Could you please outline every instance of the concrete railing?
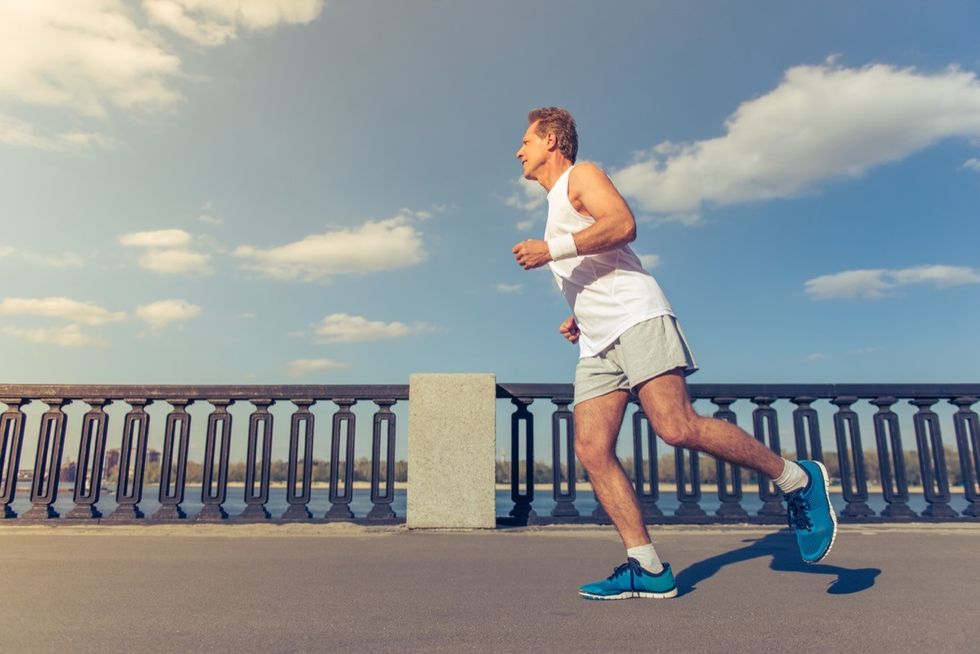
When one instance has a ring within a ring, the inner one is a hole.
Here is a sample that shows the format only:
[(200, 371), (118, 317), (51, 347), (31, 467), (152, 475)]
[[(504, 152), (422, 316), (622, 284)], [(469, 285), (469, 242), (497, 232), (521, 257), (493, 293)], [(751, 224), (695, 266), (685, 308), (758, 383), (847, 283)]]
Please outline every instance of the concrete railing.
[[(570, 384), (497, 384), (492, 374), (412, 375), (409, 386), (172, 386), (0, 385), (0, 505), (7, 524), (89, 522), (153, 523), (162, 521), (271, 522), (352, 521), (379, 524), (405, 521), (412, 528), (491, 528), (500, 523), (609, 522), (600, 504), (582, 516), (581, 484), (574, 458), (574, 428)], [(751, 406), (749, 432), (776, 452), (781, 452), (779, 413), (791, 413), (797, 455), (824, 460), (840, 484), (843, 521), (977, 520), (980, 515), (980, 431), (974, 406), (980, 396), (980, 384), (910, 385), (693, 385), (689, 386), (693, 402), (712, 402), (714, 416), (734, 422)], [(755, 507), (742, 491), (742, 470), (715, 460), (716, 512), (707, 513), (700, 454), (674, 449), (675, 506), (668, 510), (663, 496), (656, 437), (638, 406), (630, 418), (634, 448), (630, 470), (648, 522), (781, 522), (781, 497), (767, 479), (757, 479)], [(369, 509), (352, 512), (357, 407), (372, 406)], [(498, 401), (514, 404), (510, 423), (512, 508), (501, 515), (495, 486)], [(269, 511), (274, 414), (290, 410), (285, 510)], [(534, 456), (534, 402), (547, 401), (543, 417), (549, 422), (550, 468), (553, 508), (544, 514), (535, 506), (535, 469), (548, 465)], [(212, 406), (205, 419), (203, 463), (199, 467), (201, 508), (192, 518), (184, 508), (189, 484), (192, 409), (193, 404)], [(408, 478), (405, 516), (392, 510), (395, 491), (396, 404), (408, 401)], [(233, 415), (250, 404), (241, 500), (229, 501)], [(56, 511), (68, 432), (79, 435), (71, 510)], [(316, 455), (329, 445), (329, 510), (316, 516), (310, 508)], [(37, 449), (29, 489), (18, 490), (17, 481), (30, 405), (37, 430)], [(913, 434), (924, 511), (910, 508), (910, 479), (902, 433)], [(147, 447), (151, 415), (164, 410), (163, 451), (154, 457)], [(147, 470), (159, 475), (157, 506), (149, 515), (141, 508)], [(112, 466), (116, 481), (114, 511), (105, 515), (99, 505)], [(123, 410), (120, 448), (107, 447), (109, 416)], [(313, 406), (335, 406), (328, 435), (317, 427)], [(879, 488), (870, 490), (866, 458), (876, 457)], [(863, 447), (861, 425), (870, 422), (874, 435), (874, 450)], [(82, 404), (89, 410), (70, 421), (65, 406)], [(833, 433), (836, 452), (824, 448), (820, 430)], [(27, 491), (31, 505), (15, 510)], [(951, 475), (947, 452), (950, 446), (956, 473)], [(48, 408), (38, 417), (37, 403)]]

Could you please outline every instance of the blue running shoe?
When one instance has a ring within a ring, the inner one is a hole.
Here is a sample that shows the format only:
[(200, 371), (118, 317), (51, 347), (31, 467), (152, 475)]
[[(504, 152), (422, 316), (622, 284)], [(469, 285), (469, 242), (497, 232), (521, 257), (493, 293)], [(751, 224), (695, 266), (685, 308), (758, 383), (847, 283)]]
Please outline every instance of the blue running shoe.
[(617, 567), (607, 579), (581, 587), (579, 592), (582, 597), (592, 600), (611, 600), (635, 598), (671, 598), (677, 596), (677, 590), (673, 574), (668, 562), (663, 563), (664, 568), (660, 573), (654, 574), (644, 569), (636, 559), (628, 558), (627, 562)]
[(837, 531), (837, 523), (836, 516), (830, 503), (828, 474), (823, 464), (817, 461), (802, 460), (797, 462), (807, 474), (809, 480), (806, 486), (786, 495), (789, 525), (795, 532), (802, 558), (806, 563), (817, 563), (828, 555), (834, 543)]

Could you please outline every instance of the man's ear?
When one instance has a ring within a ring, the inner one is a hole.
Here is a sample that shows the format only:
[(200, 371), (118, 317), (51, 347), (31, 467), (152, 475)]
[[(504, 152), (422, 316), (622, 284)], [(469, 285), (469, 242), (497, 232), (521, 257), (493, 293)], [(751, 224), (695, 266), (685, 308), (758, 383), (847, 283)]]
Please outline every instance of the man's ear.
[(546, 144), (549, 151), (556, 150), (558, 146), (557, 143), (557, 137), (554, 133), (548, 132), (546, 138)]

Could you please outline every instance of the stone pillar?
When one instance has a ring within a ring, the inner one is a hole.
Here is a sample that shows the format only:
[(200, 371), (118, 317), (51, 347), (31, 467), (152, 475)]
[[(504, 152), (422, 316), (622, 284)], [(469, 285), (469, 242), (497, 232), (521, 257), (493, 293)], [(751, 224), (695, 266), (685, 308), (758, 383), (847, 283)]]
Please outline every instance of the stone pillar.
[(414, 374), (410, 376), (408, 458), (407, 524), (408, 528), (496, 528), (495, 496), (496, 390), (495, 374)]

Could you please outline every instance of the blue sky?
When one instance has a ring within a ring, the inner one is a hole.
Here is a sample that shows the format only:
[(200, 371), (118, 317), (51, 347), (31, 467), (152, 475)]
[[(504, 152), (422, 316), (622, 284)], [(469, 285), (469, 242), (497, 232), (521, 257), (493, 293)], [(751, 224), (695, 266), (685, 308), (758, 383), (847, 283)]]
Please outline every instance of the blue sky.
[(980, 312), (980, 43), (976, 3), (824, 3), (474, 2), (168, 0), (8, 2), (0, 5), (0, 246), (0, 354), (7, 383), (406, 383), (412, 372), (493, 372), (500, 381), (571, 382), (578, 352), (556, 333), (568, 311), (547, 270), (524, 272), (509, 255), (513, 243), (544, 232), (542, 192), (520, 182), (516, 152), (529, 108), (558, 104), (572, 110), (579, 124), (580, 158), (599, 162), (621, 188), (640, 222), (635, 247), (667, 292), (702, 367), (694, 382), (976, 382)]

